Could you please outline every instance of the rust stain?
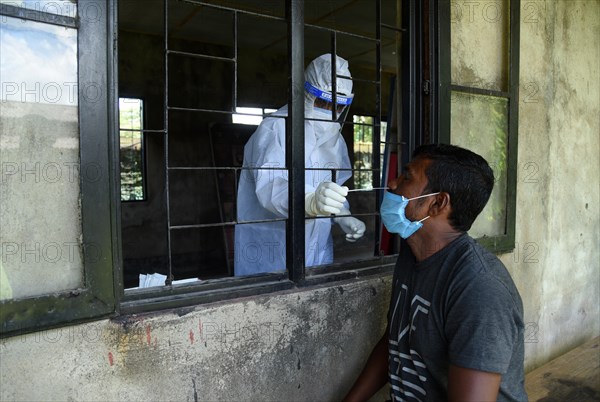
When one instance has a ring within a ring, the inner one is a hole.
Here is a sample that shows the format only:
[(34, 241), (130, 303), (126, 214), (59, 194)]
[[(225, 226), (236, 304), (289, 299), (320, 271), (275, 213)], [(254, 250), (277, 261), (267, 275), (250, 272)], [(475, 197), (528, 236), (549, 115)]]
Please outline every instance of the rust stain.
[(112, 352), (109, 352), (108, 355), (109, 365), (112, 366), (114, 365), (114, 361)]
[(148, 345), (151, 345), (151, 329), (150, 325), (147, 325), (146, 328), (146, 340)]
[(189, 335), (190, 343), (193, 344), (194, 342), (194, 335), (193, 330), (190, 330)]

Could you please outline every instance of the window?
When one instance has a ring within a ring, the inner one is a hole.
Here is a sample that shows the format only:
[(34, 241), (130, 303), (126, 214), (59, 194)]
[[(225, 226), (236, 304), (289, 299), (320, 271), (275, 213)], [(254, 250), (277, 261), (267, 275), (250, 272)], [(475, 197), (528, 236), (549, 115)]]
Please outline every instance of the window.
[(515, 233), (516, 180), (518, 112), (519, 32), (519, 3), (511, 0), (483, 3), (479, 6), (461, 1), (445, 3), (450, 18), (443, 21), (442, 28), (447, 34), (448, 42), (440, 44), (440, 48), (451, 48), (451, 53), (444, 53), (440, 75), (446, 78), (442, 85), (440, 108), (445, 117), (440, 140), (468, 148), (482, 155), (493, 168), (496, 181), (490, 200), (469, 231), (471, 235), (496, 252), (507, 251), (514, 249)]
[[(77, 207), (80, 195), (80, 184), (75, 178), (75, 167), (79, 165), (78, 104), (78, 97), (72, 91), (77, 82), (77, 29), (65, 28), (30, 20), (24, 21), (11, 17), (1, 17), (0, 38), (2, 71), (1, 82), (1, 111), (3, 127), (2, 140), (3, 193), (2, 236), (2, 263), (14, 298), (30, 297), (80, 287), (83, 279), (82, 261), (77, 250), (82, 231), (80, 218), (66, 220), (62, 225), (63, 230), (57, 235), (48, 223), (50, 216), (38, 216), (35, 205), (45, 199), (47, 191), (58, 191), (58, 195), (47, 201), (47, 207), (55, 213), (66, 214)], [(30, 233), (20, 226), (21, 222), (10, 219), (10, 215), (30, 218), (38, 227), (37, 233)], [(56, 275), (57, 264), (61, 264), (60, 275)], [(68, 168), (73, 170), (69, 178), (65, 173)], [(49, 43), (45, 48), (39, 44), (44, 42)], [(28, 119), (29, 127), (23, 125)]]
[(235, 123), (240, 124), (259, 125), (265, 116), (276, 111), (276, 109), (263, 108), (241, 107), (236, 107), (236, 112), (232, 116), (232, 122)]
[[(395, 114), (388, 109), (394, 94), (391, 83), (399, 67), (400, 2), (368, 2), (330, 1), (325, 5), (295, 0), (266, 5), (257, 1), (181, 1), (149, 0), (156, 13), (140, 13), (140, 2), (82, 0), (55, 3), (70, 6), (67, 13), (49, 11), (50, 3), (40, 2), (46, 9), (23, 3), (0, 2), (3, 29), (21, 28), (20, 40), (40, 26), (55, 35), (47, 41), (34, 41), (23, 55), (41, 55), (49, 43), (49, 54), (69, 56), (44, 64), (44, 81), (29, 82), (18, 76), (35, 62), (6, 67), (19, 58), (6, 58), (8, 46), (2, 43), (2, 101), (17, 102), (16, 109), (54, 109), (33, 119), (2, 106), (2, 122), (23, 131), (35, 123), (39, 129), (48, 120), (57, 120), (48, 132), (63, 136), (43, 152), (52, 159), (38, 167), (14, 152), (16, 138), (2, 138), (3, 166), (2, 191), (17, 189), (23, 179), (42, 178), (46, 182), (27, 200), (30, 182), (9, 205), (30, 209), (6, 227), (24, 231), (2, 244), (2, 280), (11, 290), (2, 289), (2, 335), (117, 313), (144, 311), (281, 290), (391, 270), (395, 259), (379, 255), (378, 192), (356, 192), (348, 197), (352, 215), (366, 224), (366, 234), (359, 244), (346, 243), (338, 225), (331, 225), (331, 217), (306, 216), (304, 208), (305, 185), (315, 186), (320, 179), (342, 180), (353, 189), (353, 165), (324, 159), (306, 164), (304, 129), (316, 118), (304, 115), (304, 69), (308, 62), (324, 53), (335, 53), (349, 61), (355, 96), (350, 113), (368, 117), (374, 133), (382, 130), (381, 116)], [(247, 172), (287, 180), (281, 193), (287, 196), (287, 213), (257, 221), (239, 218), (238, 186)], [(257, 126), (232, 122), (239, 113), (239, 105), (257, 105), (264, 116), (282, 124), (280, 145), (286, 157), (257, 166), (254, 160), (244, 163), (244, 146)], [(258, 223), (285, 230), (261, 255), (265, 259), (279, 252), (285, 262), (277, 271), (255, 275), (235, 275), (236, 249), (247, 259), (261, 258), (253, 243), (236, 243), (236, 229)], [(68, 226), (61, 236), (28, 244), (24, 239), (30, 227), (20, 219), (32, 211), (48, 220), (35, 229), (43, 235)], [(381, 137), (372, 135), (370, 177), (375, 188), (381, 181)], [(306, 223), (323, 222), (332, 227), (332, 237), (312, 242), (305, 253)], [(353, 124), (347, 120), (339, 132), (353, 160), (354, 141)], [(332, 253), (332, 258), (309, 265), (307, 254)], [(266, 105), (288, 105), (287, 113), (266, 115)], [(48, 185), (58, 178), (58, 166), (64, 186), (54, 192)], [(331, 71), (332, 81), (346, 78), (337, 71)], [(53, 208), (38, 207), (59, 204), (67, 196), (70, 203)], [(76, 71), (72, 78), (48, 75)], [(68, 58), (76, 70), (60, 65)], [(122, 198), (140, 200), (145, 202), (120, 202)], [(15, 279), (18, 270), (28, 275)], [(61, 37), (70, 36), (68, 47)], [(121, 120), (119, 110), (129, 115)]]
[(143, 102), (141, 99), (127, 98), (119, 98), (119, 119), (120, 145), (121, 201), (137, 201), (145, 199), (145, 171), (144, 167), (143, 126), (144, 117), (143, 110)]
[[(390, 84), (398, 69), (399, 23), (396, 17), (400, 2), (366, 2), (330, 1), (324, 6), (302, 1), (281, 2), (276, 8), (257, 2), (188, 1), (184, 2), (156, 0), (154, 4), (161, 13), (140, 16), (136, 2), (119, 1), (119, 91), (136, 94), (144, 100), (144, 110), (160, 111), (146, 114), (144, 131), (145, 139), (147, 203), (124, 203), (121, 207), (121, 238), (123, 265), (122, 311), (137, 311), (171, 303), (168, 298), (194, 290), (184, 304), (209, 297), (200, 291), (213, 288), (224, 297), (235, 297), (243, 288), (256, 292), (288, 288), (303, 283), (315, 283), (333, 275), (356, 275), (356, 268), (379, 269), (389, 263), (378, 254), (380, 226), (377, 191), (354, 192), (348, 198), (353, 216), (364, 221), (368, 230), (359, 244), (346, 243), (340, 228), (334, 224), (331, 240), (309, 243), (309, 252), (305, 254), (305, 222), (325, 221), (305, 216), (304, 206), (305, 185), (313, 186), (312, 178), (335, 180), (347, 176), (345, 184), (352, 188), (379, 187), (382, 175), (382, 138), (366, 132), (385, 132), (386, 124), (381, 122), (393, 93)], [(302, 132), (306, 123), (296, 107), (304, 105), (304, 90), (292, 92), (290, 85), (304, 87), (304, 68), (314, 58), (332, 51), (349, 61), (356, 96), (349, 113), (365, 117), (361, 139), (349, 120), (340, 131), (352, 159), (363, 163), (363, 168), (319, 161), (305, 165)], [(238, 195), (249, 177), (288, 181), (280, 189), (285, 200), (281, 206), (290, 213), (258, 218), (240, 216), (245, 200)], [(283, 128), (283, 136), (268, 142), (286, 151), (258, 166), (251, 156), (244, 162), (244, 146), (264, 118)], [(236, 275), (235, 267), (240, 258), (255, 261), (268, 260), (280, 255), (286, 263), (274, 271), (257, 275)], [(240, 241), (236, 233), (256, 223), (281, 234), (272, 242)], [(307, 267), (307, 254), (332, 253), (327, 262)], [(289, 113), (265, 108), (287, 105)], [(160, 278), (157, 283), (147, 278)]]
[(2, 286), (0, 312), (1, 336), (9, 335), (67, 322), (106, 315), (114, 311), (114, 293), (112, 270), (111, 212), (110, 207), (111, 193), (108, 158), (107, 55), (109, 50), (106, 28), (107, 9), (105, 2), (91, 0), (44, 2), (4, 1), (0, 1), (0, 119), (3, 130), (0, 146), (2, 174), (0, 185), (3, 199), (0, 214), (1, 259), (0, 263)]
[[(354, 131), (354, 189), (369, 189), (373, 188), (372, 154), (373, 142), (373, 133), (375, 129), (373, 125), (373, 117), (369, 116), (363, 116), (353, 115)], [(382, 121), (380, 135), (380, 166), (384, 166), (384, 162), (387, 122)], [(386, 184), (382, 183), (383, 175), (383, 169), (379, 173), (379, 182), (385, 186)]]

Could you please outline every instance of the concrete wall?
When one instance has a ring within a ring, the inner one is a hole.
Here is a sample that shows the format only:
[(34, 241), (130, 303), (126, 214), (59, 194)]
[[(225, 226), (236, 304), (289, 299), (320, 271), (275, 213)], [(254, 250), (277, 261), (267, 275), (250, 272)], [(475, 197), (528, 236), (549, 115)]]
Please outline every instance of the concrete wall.
[(106, 320), (11, 338), (1, 342), (0, 400), (150, 400), (205, 401), (226, 400), (313, 401), (340, 400), (351, 385), (375, 343), (383, 333), (391, 280), (388, 276), (350, 283), (340, 283), (334, 286), (240, 300), (236, 302), (201, 306), (141, 316), (130, 316), (114, 321)]
[[(600, 95), (599, 76), (600, 55), (597, 40), (600, 35), (600, 7), (597, 1), (521, 1), (519, 136), (517, 192), (516, 241), (515, 251), (500, 256), (516, 282), (524, 301), (526, 328), (526, 369), (532, 369), (592, 337), (600, 335), (599, 287), (600, 283), (599, 172)], [(459, 84), (507, 91), (509, 71), (503, 67), (509, 55), (509, 43), (502, 39), (508, 25), (508, 2), (478, 2), (454, 1), (452, 9), (452, 81)], [(480, 107), (483, 102), (473, 96), (455, 96), (452, 101), (453, 141), (473, 149), (468, 139), (485, 150), (486, 142), (471, 136), (480, 132), (494, 137), (493, 119), (484, 114), (490, 106)], [(470, 112), (478, 106), (480, 119), (471, 124)], [(499, 200), (493, 195), (487, 209)], [(496, 168), (502, 163), (491, 161)]]
[[(5, 400), (314, 400), (337, 400), (350, 385), (384, 327), (390, 284), (389, 276), (308, 289), (140, 316), (128, 316), (0, 340), (0, 399)], [(527, 325), (526, 365), (529, 370), (600, 333), (599, 266), (600, 221), (599, 212), (599, 119), (598, 48), (600, 5), (595, 1), (563, 1), (526, 1), (522, 2), (521, 45), (521, 90), (519, 134), (519, 172), (517, 204), (517, 246), (514, 252), (500, 256), (513, 276), (523, 298)]]
[(532, 369), (593, 337), (600, 335), (600, 253), (599, 187), (600, 179), (600, 84), (600, 49), (598, 45), (600, 34), (600, 4), (596, 1), (526, 1), (522, 1), (519, 130), (516, 250), (502, 257), (522, 294), (527, 324), (526, 369)]

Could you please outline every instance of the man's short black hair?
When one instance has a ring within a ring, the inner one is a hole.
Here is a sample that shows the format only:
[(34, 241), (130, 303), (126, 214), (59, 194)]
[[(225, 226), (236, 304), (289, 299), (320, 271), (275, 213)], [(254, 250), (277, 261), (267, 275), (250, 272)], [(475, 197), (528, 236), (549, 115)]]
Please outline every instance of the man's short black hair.
[(425, 173), (428, 180), (428, 185), (424, 193), (439, 192), (446, 192), (450, 194), (451, 212), (449, 216), (450, 224), (457, 230), (467, 232), (471, 227), (473, 222), (483, 209), (490, 197), (494, 184), (494, 177), (492, 169), (483, 157), (471, 151), (457, 146), (442, 144), (434, 144), (430, 145), (423, 145), (415, 149), (413, 153), (413, 159), (418, 157), (432, 160)]

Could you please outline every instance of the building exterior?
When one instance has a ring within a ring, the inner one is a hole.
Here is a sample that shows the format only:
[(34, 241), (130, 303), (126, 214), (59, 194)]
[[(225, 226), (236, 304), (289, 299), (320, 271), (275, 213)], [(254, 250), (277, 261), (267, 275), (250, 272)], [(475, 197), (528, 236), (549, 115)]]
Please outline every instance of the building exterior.
[[(380, 244), (375, 207), (363, 207), (370, 233), (356, 251), (336, 242), (335, 266), (311, 272), (291, 261), (287, 272), (256, 278), (232, 278), (209, 267), (228, 267), (228, 253), (220, 264), (210, 250), (227, 250), (226, 209), (191, 189), (205, 187), (207, 177), (175, 177), (183, 173), (169, 167), (203, 167), (201, 161), (213, 161), (211, 174), (219, 166), (208, 152), (208, 136), (198, 127), (231, 122), (214, 117), (214, 110), (232, 108), (220, 94), (235, 92), (233, 106), (276, 107), (291, 99), (286, 85), (300, 82), (305, 59), (293, 52), (300, 45), (307, 59), (335, 43), (338, 50), (356, 49), (365, 38), (348, 28), (351, 35), (323, 33), (324, 43), (294, 41), (302, 25), (307, 39), (320, 27), (346, 32), (343, 13), (333, 19), (309, 1), (273, 2), (273, 31), (266, 42), (258, 30), (256, 40), (270, 44), (256, 54), (250, 36), (243, 37), (245, 19), (264, 18), (260, 11), (244, 9), (242, 2), (213, 1), (181, 14), (168, 8), (179, 19), (163, 30), (173, 37), (170, 42), (143, 24), (145, 17), (152, 23), (155, 9), (109, 2), (80, 0), (72, 13), (73, 2), (58, 2), (62, 15), (44, 1), (23, 17), (20, 2), (0, 5), (2, 89), (0, 116), (2, 276), (2, 338), (0, 342), (0, 400), (339, 400), (349, 388), (385, 327), (394, 256), (373, 256), (373, 244)], [(402, 134), (408, 111), (405, 103), (388, 101), (400, 92), (402, 99), (416, 100), (405, 79), (407, 69), (432, 70), (439, 97), (416, 97), (423, 104), (436, 104), (431, 114), (415, 112), (426, 138), (410, 137), (410, 141), (448, 141), (474, 149), (500, 138), (506, 154), (495, 163), (502, 192), (493, 198), (489, 221), (480, 223), (474, 236), (498, 238), (497, 252), (510, 272), (523, 298), (526, 324), (526, 371), (536, 367), (600, 334), (600, 188), (600, 44), (600, 4), (594, 0), (524, 1), (440, 1), (441, 8), (423, 9), (382, 2), (380, 25), (408, 26), (411, 7), (451, 30), (451, 44), (418, 32), (417, 39), (436, 44), (436, 57), (450, 56), (451, 66), (419, 61), (400, 66), (380, 55), (372, 69), (356, 55), (354, 114), (374, 116), (375, 126), (399, 109), (403, 124), (388, 123)], [(111, 139), (119, 133), (145, 130), (144, 202), (120, 202), (119, 142)], [(72, 58), (73, 66), (49, 63), (32, 70), (33, 82), (17, 74), (5, 79), (18, 55), (26, 53), (24, 25), (52, 24), (53, 52)], [(223, 43), (187, 44), (196, 31), (186, 32), (185, 17), (200, 18), (212, 4), (215, 15), (202, 23), (215, 32), (210, 22), (231, 13), (239, 18), (240, 51), (232, 56)], [(206, 282), (161, 287), (147, 291), (132, 284), (140, 273), (153, 274), (135, 263), (169, 267), (164, 273), (176, 280), (186, 278), (185, 261), (205, 268)], [(117, 120), (119, 98), (145, 100), (145, 127), (124, 128)], [(391, 48), (412, 61), (411, 51), (395, 34), (373, 34), (382, 53)], [(222, 214), (217, 233), (208, 225), (204, 235), (163, 228), (216, 223), (210, 220), (217, 210)], [(164, 62), (163, 43), (171, 58), (185, 57), (191, 50), (214, 58), (203, 62)], [(236, 82), (227, 78), (220, 58), (236, 58)], [(484, 133), (501, 131), (497, 138), (479, 139), (473, 128)], [(333, 0), (330, 5), (341, 13), (353, 9)], [(376, 198), (355, 199), (357, 205), (376, 205)], [(61, 73), (44, 79), (40, 72), (53, 69)], [(166, 151), (162, 137), (166, 130), (170, 139)], [(196, 83), (189, 72), (203, 71)], [(202, 111), (184, 118), (189, 108)], [(306, 24), (293, 23), (300, 14)], [(289, 255), (303, 255), (302, 247)]]

